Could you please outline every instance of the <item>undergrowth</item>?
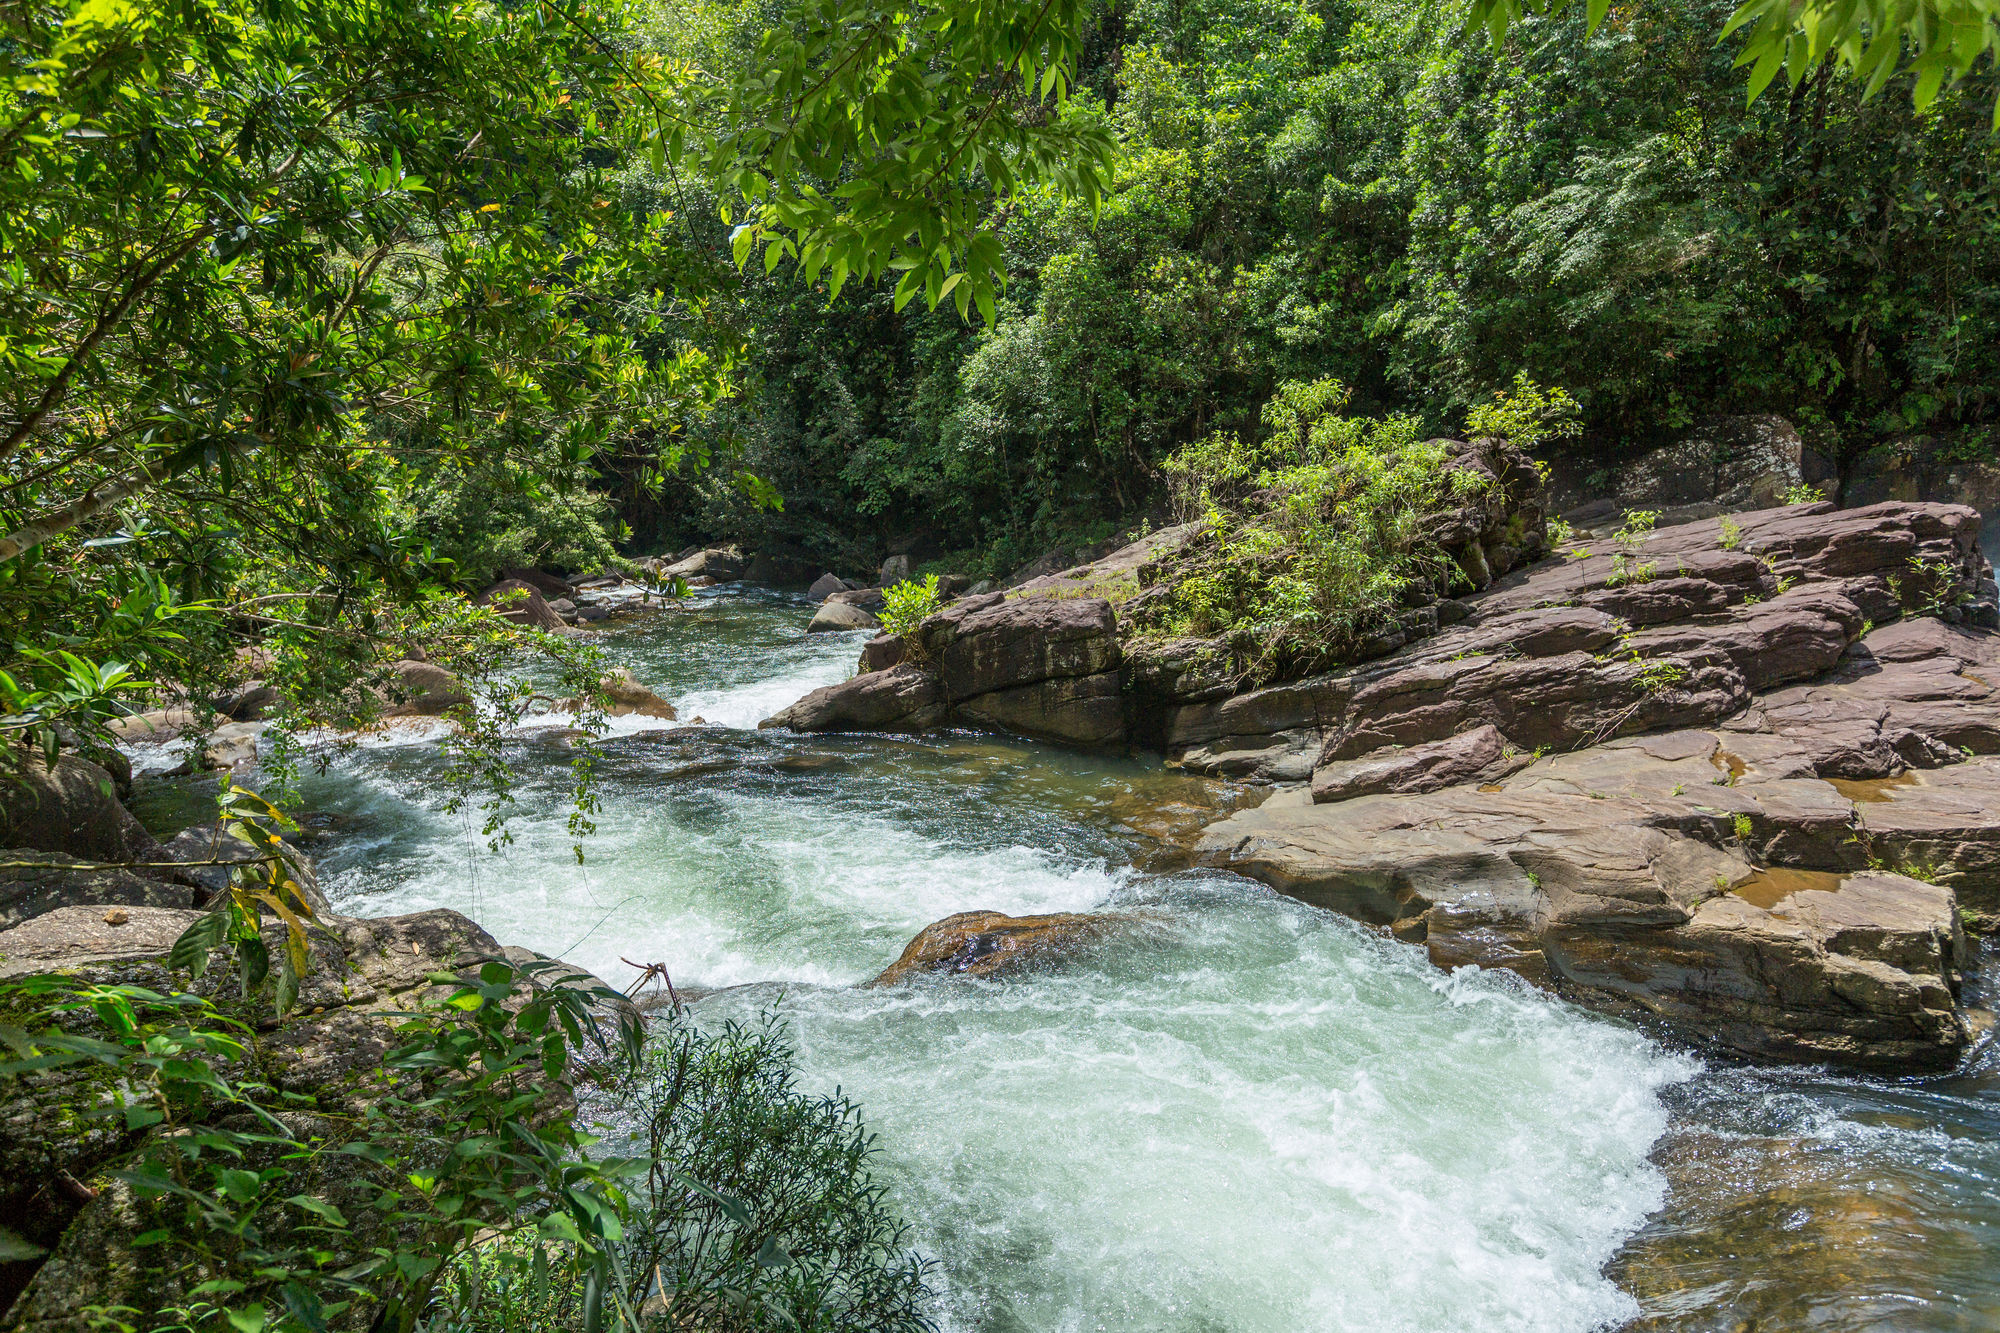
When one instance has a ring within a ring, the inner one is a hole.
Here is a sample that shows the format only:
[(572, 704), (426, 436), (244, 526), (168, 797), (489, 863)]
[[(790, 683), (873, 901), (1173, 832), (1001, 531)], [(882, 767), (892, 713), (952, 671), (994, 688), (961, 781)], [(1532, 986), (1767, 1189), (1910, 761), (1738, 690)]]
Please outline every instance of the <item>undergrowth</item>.
[[(1426, 604), (1465, 577), (1454, 559), (1432, 536), (1438, 519), (1454, 508), (1497, 501), (1491, 479), (1476, 470), (1452, 467), (1446, 441), (1420, 439), (1417, 418), (1398, 414), (1379, 419), (1342, 415), (1352, 393), (1337, 380), (1285, 381), (1262, 411), (1266, 433), (1258, 440), (1221, 432), (1173, 453), (1163, 464), (1180, 521), (1202, 520), (1204, 531), (1165, 559), (1151, 579), (1170, 589), (1134, 615), (1141, 630), (1171, 637), (1223, 638), (1258, 680), (1339, 661), (1360, 644), (1390, 626), (1399, 607)], [(1511, 433), (1517, 445), (1564, 432), (1568, 396), (1521, 381), (1473, 413), (1473, 434)]]

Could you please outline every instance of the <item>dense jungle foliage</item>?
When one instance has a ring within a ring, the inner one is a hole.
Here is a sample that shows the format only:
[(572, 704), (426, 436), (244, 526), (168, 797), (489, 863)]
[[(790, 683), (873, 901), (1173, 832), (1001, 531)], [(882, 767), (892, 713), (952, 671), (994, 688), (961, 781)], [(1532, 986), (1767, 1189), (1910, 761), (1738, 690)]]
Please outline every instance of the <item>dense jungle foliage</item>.
[(1094, 10), (1074, 115), (1101, 118), (1124, 147), (1103, 212), (1036, 197), (998, 211), (1009, 280), (994, 326), (967, 325), (947, 311), (894, 310), (885, 290), (835, 302), (784, 273), (749, 276), (727, 313), (746, 344), (744, 392), (704, 425), (785, 496), (782, 511), (757, 510), (713, 483), (636, 523), (670, 545), (718, 535), (791, 548), (855, 573), (892, 548), (930, 556), (972, 549), (977, 572), (1003, 572), (1053, 547), (1111, 537), (1163, 501), (1162, 459), (1219, 427), (1254, 436), (1263, 404), (1282, 381), (1332, 377), (1353, 388), (1356, 412), (1413, 415), (1423, 434), (1461, 431), (1466, 410), (1521, 372), (1568, 389), (1582, 406), (1586, 449), (1609, 463), (1710, 413), (1769, 409), (1787, 416), (1836, 461), (1900, 434), (1957, 430), (1983, 455), (2000, 382), (2000, 225), (1990, 121), (1999, 87), (1987, 65), (1916, 112), (1906, 75), (1868, 101), (1862, 81), (1826, 64), (1748, 104), (1725, 0), (1673, 0), (1614, 7), (1592, 35), (1581, 12), (1515, 24), (1499, 49), (1461, 32), (1462, 8), (1397, 0), (1294, 4), (1273, 0), (1119, 0)]

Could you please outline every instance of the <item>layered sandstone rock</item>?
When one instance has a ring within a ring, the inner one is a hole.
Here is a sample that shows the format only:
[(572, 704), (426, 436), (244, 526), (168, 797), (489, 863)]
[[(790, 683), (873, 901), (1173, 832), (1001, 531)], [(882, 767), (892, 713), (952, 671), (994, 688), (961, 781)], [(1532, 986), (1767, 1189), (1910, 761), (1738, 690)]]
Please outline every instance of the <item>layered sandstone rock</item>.
[(1901, 874), (1870, 845), (1863, 805), (1829, 781), (1756, 769), (1731, 752), (1726, 732), (1684, 731), (1629, 739), (1537, 762), (1500, 782), (1314, 804), (1308, 792), (1286, 793), (1210, 827), (1197, 845), (1197, 856), (1424, 945), (1437, 965), (1501, 967), (1599, 1008), (1653, 1015), (1742, 1053), (1777, 1059), (1824, 1060), (1901, 1071), (1949, 1068), (1970, 1038), (1954, 999), (1965, 954), (1954, 891)]
[(898, 665), (817, 690), (760, 725), (801, 731), (918, 730), (958, 718), (1080, 744), (1111, 744), (1122, 738), (1124, 725), (1116, 621), (1109, 603), (1101, 599), (1007, 598), (1002, 593), (963, 598), (925, 621), (897, 650)]
[[(1568, 749), (1621, 735), (1720, 722), (1752, 706), (1752, 694), (1848, 668), (1847, 646), (1865, 630), (1910, 613), (1938, 612), (1936, 630), (1904, 630), (1891, 652), (1902, 655), (1905, 684), (1915, 671), (1953, 673), (1939, 636), (1956, 627), (1995, 622), (1994, 584), (1976, 545), (1978, 514), (1958, 506), (1885, 504), (1852, 511), (1803, 505), (1662, 529), (1639, 541), (1589, 543), (1570, 558), (1533, 565), (1453, 604), (1457, 622), (1380, 660), (1243, 694), (1229, 694), (1195, 670), (1181, 672), (1164, 696), (1156, 729), (1170, 759), (1199, 772), (1282, 781), (1302, 779), (1323, 745), (1329, 758), (1350, 759), (1387, 745), (1417, 746), (1489, 723), (1522, 747)], [(1870, 688), (1862, 668), (1839, 688), (1858, 698)]]

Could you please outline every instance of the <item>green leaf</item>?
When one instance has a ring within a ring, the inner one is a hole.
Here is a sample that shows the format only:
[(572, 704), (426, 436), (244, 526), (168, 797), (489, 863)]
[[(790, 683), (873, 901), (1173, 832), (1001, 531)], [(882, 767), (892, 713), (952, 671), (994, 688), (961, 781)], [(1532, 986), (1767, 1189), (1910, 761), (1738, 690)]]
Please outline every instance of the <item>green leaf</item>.
[(176, 940), (169, 952), (168, 961), (171, 967), (190, 972), (197, 980), (206, 971), (210, 954), (227, 939), (229, 920), (228, 909), (224, 907), (205, 915), (189, 925)]

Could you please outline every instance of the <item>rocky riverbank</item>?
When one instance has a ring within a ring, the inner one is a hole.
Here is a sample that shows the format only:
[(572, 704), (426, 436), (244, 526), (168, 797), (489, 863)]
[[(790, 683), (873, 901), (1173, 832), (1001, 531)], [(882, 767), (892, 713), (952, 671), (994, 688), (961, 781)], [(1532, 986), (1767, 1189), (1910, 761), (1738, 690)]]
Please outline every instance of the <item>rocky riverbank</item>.
[[(416, 1005), (448, 994), (440, 975), (474, 981), (483, 963), (551, 963), (528, 950), (502, 946), (470, 918), (446, 909), (364, 921), (330, 911), (306, 853), (285, 847), (286, 870), (317, 915), (308, 928), (311, 958), (294, 1008), (274, 1018), (267, 1000), (239, 995), (232, 968), (216, 968), (197, 981), (168, 961), (175, 943), (227, 886), (228, 863), (257, 859), (251, 847), (211, 826), (191, 828), (162, 844), (119, 803), (111, 774), (84, 759), (65, 754), (51, 767), (31, 757), (11, 776), (0, 810), (0, 981), (56, 973), (77, 987), (140, 987), (159, 996), (190, 990), (236, 1021), (246, 1048), (229, 1076), (266, 1085), (303, 1136), (337, 1136), (360, 1120), (383, 1085), (382, 1057), (402, 1040), (394, 1031)], [(97, 1066), (86, 1064), (27, 1071), (0, 1084), (0, 1233), (48, 1253), (0, 1263), (0, 1304), (19, 1333), (52, 1333), (84, 1327), (105, 1308), (155, 1312), (187, 1295), (159, 1290), (136, 1240), (150, 1223), (128, 1187), (104, 1174), (137, 1151), (149, 1129), (95, 1114), (113, 1095)], [(576, 969), (556, 968), (519, 985), (604, 986)], [(368, 1203), (341, 1194), (348, 1182), (332, 1177), (307, 1182), (315, 1195), (351, 1209)], [(0, 1022), (39, 1029), (50, 1015), (0, 1012)], [(608, 1032), (633, 1011), (593, 1000)], [(273, 921), (265, 933), (272, 954), (282, 947), (283, 925)], [(88, 1035), (91, 1024), (73, 1015), (63, 1026)], [(200, 1108), (185, 1108), (193, 1126), (202, 1124)]]
[(1958, 1004), (1966, 924), (2000, 912), (2000, 639), (1993, 573), (1977, 549), (1979, 514), (1962, 506), (1889, 502), (1846, 511), (1822, 502), (1723, 515), (1587, 541), (1507, 574), (1511, 554), (1481, 552), (1487, 586), (1398, 615), (1357, 662), (1306, 678), (1240, 690), (1226, 643), (1152, 638), (1135, 627), (1167, 554), (1193, 530), (1169, 529), (1096, 562), (946, 607), (907, 638), (869, 643), (856, 678), (812, 693), (765, 723), (808, 732), (990, 725), (1084, 745), (1156, 745), (1188, 771), (1284, 785), (1290, 790), (1207, 829), (1195, 855), (1425, 945), (1437, 965), (1502, 967), (1605, 1011), (1652, 1016), (1699, 1040), (1760, 1058), (1835, 1062), (1900, 1072), (1950, 1068), (1972, 1039), (1974, 1025)]

